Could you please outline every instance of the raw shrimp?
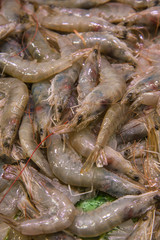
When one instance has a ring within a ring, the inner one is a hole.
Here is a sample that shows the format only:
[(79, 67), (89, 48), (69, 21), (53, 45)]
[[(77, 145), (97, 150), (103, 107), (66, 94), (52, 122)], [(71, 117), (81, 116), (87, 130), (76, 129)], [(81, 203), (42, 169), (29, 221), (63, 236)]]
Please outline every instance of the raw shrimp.
[(48, 42), (45, 39), (39, 31), (36, 32), (36, 28), (35, 27), (31, 27), (30, 29), (25, 32), (25, 37), (27, 41), (27, 48), (32, 56), (34, 60), (35, 59), (37, 59), (39, 61), (45, 60), (46, 61), (52, 58), (54, 59), (58, 59), (59, 55), (58, 52), (49, 46)]
[(114, 63), (116, 64), (111, 64), (114, 69), (124, 78), (127, 83), (132, 77), (133, 77), (135, 72), (135, 68), (131, 65), (127, 63), (123, 63), (121, 64), (119, 63)]
[(78, 93), (78, 99), (79, 103), (82, 103), (86, 96), (96, 87), (98, 80), (99, 75), (98, 58), (98, 50), (96, 47), (90, 54), (83, 65), (79, 77), (77, 89)]
[(134, 13), (126, 18), (123, 23), (124, 24), (128, 26), (137, 25), (141, 27), (143, 26), (148, 27), (152, 30), (153, 30), (153, 26), (155, 25), (155, 28), (158, 24), (159, 26), (160, 10), (160, 6), (156, 6), (156, 7), (149, 8), (140, 12)]
[(4, 163), (1, 159), (0, 161), (0, 193), (8, 186), (10, 182), (3, 178), (4, 168), (3, 169), (4, 165)]
[(23, 59), (24, 55), (24, 52), (22, 50), (21, 44), (14, 40), (15, 39), (9, 38), (11, 39), (7, 39), (6, 41), (3, 41), (0, 48), (1, 52), (9, 53), (13, 56), (17, 54), (18, 52), (19, 54)]
[(65, 32), (70, 33), (74, 31), (75, 30), (79, 32), (87, 32), (91, 31), (96, 32), (102, 32), (106, 31), (112, 33), (121, 38), (135, 39), (133, 38), (135, 38), (133, 34), (128, 30), (127, 30), (125, 26), (115, 25), (108, 22), (108, 21), (101, 18), (95, 17), (80, 17), (73, 15), (72, 16), (64, 14), (56, 14), (48, 13), (48, 15), (42, 18), (42, 12), (40, 9), (37, 13), (37, 16), (38, 20), (43, 27), (53, 30), (61, 32)]
[(8, 74), (14, 77), (16, 77), (24, 82), (26, 82), (35, 83), (46, 79), (62, 71), (71, 66), (75, 62), (81, 58), (86, 56), (90, 53), (91, 49), (83, 49), (85, 50), (80, 50), (70, 55), (63, 58), (61, 58), (57, 60), (53, 59), (48, 61), (38, 63), (34, 61), (24, 60), (20, 57), (19, 56), (15, 56), (13, 57), (6, 53), (0, 53), (0, 67), (3, 71), (3, 72)]
[(155, 218), (155, 209), (149, 211), (144, 215), (146, 216), (141, 217), (141, 218), (136, 225), (133, 231), (126, 239), (127, 240), (142, 240), (142, 239), (146, 240), (150, 240), (152, 239), (153, 229), (154, 222)]
[(91, 8), (101, 4), (103, 4), (109, 1), (110, 0), (60, 0), (62, 1), (56, 0), (29, 0), (29, 2), (36, 3), (40, 5), (40, 4), (44, 5), (42, 4), (49, 4), (47, 5), (53, 4), (54, 6), (61, 7), (70, 7), (75, 8), (73, 7), (84, 8)]
[(14, 22), (19, 23), (20, 19), (20, 15), (21, 11), (22, 11), (20, 2), (16, 0), (2, 0), (1, 3), (1, 11), (5, 18), (10, 22)]
[[(33, 104), (31, 99), (30, 102), (29, 101), (27, 111), (25, 114), (22, 121), (19, 131), (19, 137), (22, 148), (26, 155), (30, 157), (37, 146), (36, 142), (34, 141), (32, 124), (33, 122)], [(53, 175), (50, 169), (50, 167), (47, 161), (39, 148), (37, 150), (31, 158), (35, 163), (47, 176), (52, 177), (53, 177)]]
[[(39, 217), (27, 220), (21, 222), (17, 222), (10, 219), (1, 214), (2, 220), (8, 224), (16, 230), (25, 235), (35, 235), (51, 233), (57, 232), (65, 229), (70, 226), (74, 219), (75, 215), (75, 210), (74, 206), (66, 196), (58, 190), (45, 178), (38, 171), (31, 167), (26, 167), (21, 175), (21, 179), (25, 185), (26, 188), (29, 194), (36, 206), (40, 213)], [(17, 167), (9, 165), (8, 168), (7, 173), (16, 177), (19, 172)], [(21, 169), (25, 166), (21, 163), (20, 167)]]
[[(128, 176), (137, 181), (139, 181), (140, 178), (136, 171), (133, 167), (131, 163), (125, 159), (124, 159), (122, 155), (110, 147), (109, 146), (105, 146), (103, 150), (105, 151), (103, 151), (106, 156), (106, 161), (103, 161), (101, 164), (106, 166), (107, 169), (120, 173), (122, 173)], [(92, 151), (94, 151), (95, 146), (96, 142), (96, 138), (94, 134), (88, 129), (90, 128), (86, 128), (78, 132), (79, 133), (75, 132), (71, 133), (70, 138), (70, 142), (73, 147), (78, 153), (79, 154), (85, 157), (88, 157)]]
[[(134, 65), (136, 64), (136, 59), (133, 55), (132, 52), (123, 41), (119, 40), (118, 38), (107, 32), (85, 32), (87, 33), (82, 33), (80, 34), (81, 38), (75, 34), (68, 34), (67, 36), (72, 42), (76, 47), (77, 49), (81, 48), (90, 47), (95, 47), (95, 45), (98, 45), (100, 49), (100, 52), (106, 55), (108, 55), (119, 60), (121, 62), (128, 62)], [(55, 42), (60, 36), (59, 34), (46, 30), (43, 29), (43, 32), (42, 32), (45, 37), (50, 39), (50, 40)]]
[(33, 84), (31, 93), (32, 91), (33, 98), (35, 105), (35, 119), (37, 123), (37, 129), (40, 136), (41, 141), (46, 137), (47, 131), (48, 126), (51, 125), (51, 120), (53, 112), (52, 111), (47, 100), (48, 96), (48, 90), (50, 86), (50, 85), (49, 81), (41, 81), (43, 82)]
[(116, 71), (112, 68), (109, 62), (104, 58), (101, 59), (100, 78), (100, 83), (94, 88), (92, 92), (89, 93), (83, 101), (83, 105), (78, 108), (76, 113), (74, 117), (68, 124), (60, 126), (53, 128), (53, 132), (55, 129), (55, 132), (62, 133), (69, 132), (75, 130), (75, 128), (79, 130), (84, 128), (85, 127), (92, 121), (97, 118), (99, 114), (100, 114), (106, 110), (107, 106), (115, 103), (119, 101), (122, 97), (126, 89), (126, 85), (124, 79), (117, 75)]
[(14, 31), (16, 26), (15, 23), (8, 23), (4, 25), (0, 25), (0, 41), (4, 39), (11, 33)]
[(27, 104), (29, 96), (27, 86), (19, 80), (15, 78), (0, 78), (0, 87), (6, 94), (6, 98), (7, 98), (3, 111), (3, 117), (1, 120), (1, 125), (2, 143), (5, 154), (9, 154), (11, 150), (12, 145), (17, 133), (18, 128), (25, 108)]
[(111, 172), (107, 171), (106, 169), (102, 168), (93, 167), (92, 169), (82, 174), (81, 175), (80, 171), (83, 165), (81, 157), (70, 147), (66, 144), (64, 152), (63, 149), (63, 143), (60, 135), (53, 134), (48, 141), (49, 141), (50, 145), (47, 149), (48, 160), (50, 164), (52, 170), (55, 176), (63, 182), (70, 185), (74, 186), (85, 187), (92, 187), (92, 186), (96, 189), (106, 192), (113, 196), (118, 197), (130, 194), (139, 194), (144, 191), (143, 187), (137, 183), (135, 184), (124, 179)]
[[(30, 202), (28, 198), (27, 194), (21, 184), (17, 182), (10, 191), (3, 202), (1, 202), (0, 207), (0, 213), (5, 215), (9, 217), (14, 217), (18, 210), (18, 209), (22, 211), (24, 215), (25, 216), (32, 217), (36, 217), (38, 216), (38, 212), (35, 208)], [(7, 187), (0, 195), (0, 200), (8, 189)]]
[(159, 3), (159, 0), (148, 0), (150, 1), (146, 0), (114, 0), (114, 1), (130, 5), (134, 8), (136, 9), (145, 8), (149, 8), (154, 6), (159, 5), (160, 1)]
[(78, 236), (83, 237), (94, 237), (111, 230), (115, 227), (124, 222), (134, 217), (138, 217), (150, 210), (155, 203), (159, 201), (160, 197), (158, 191), (152, 191), (154, 192), (150, 192), (137, 196), (125, 196), (119, 199), (112, 202), (108, 205), (108, 203), (106, 203), (94, 210), (84, 213), (80, 213), (75, 219), (73, 223), (69, 229), (70, 231)]

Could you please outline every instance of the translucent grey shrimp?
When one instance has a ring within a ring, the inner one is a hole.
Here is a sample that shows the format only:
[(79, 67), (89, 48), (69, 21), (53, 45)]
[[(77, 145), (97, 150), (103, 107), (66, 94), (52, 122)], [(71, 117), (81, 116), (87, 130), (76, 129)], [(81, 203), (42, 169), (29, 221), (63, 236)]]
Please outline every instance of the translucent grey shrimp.
[(87, 16), (81, 17), (73, 15), (72, 16), (64, 14), (56, 14), (48, 13), (48, 16), (44, 16), (42, 19), (42, 14), (40, 9), (37, 13), (38, 21), (40, 21), (41, 25), (46, 28), (57, 31), (62, 32), (70, 33), (75, 31), (73, 30), (75, 30), (79, 32), (102, 32), (106, 31), (112, 33), (121, 38), (134, 38), (133, 34), (128, 31), (127, 33), (127, 30), (125, 26), (115, 25), (108, 22), (108, 21), (101, 18), (95, 17), (94, 16), (90, 17), (85, 17)]
[(2, 0), (1, 3), (1, 11), (5, 18), (10, 22), (14, 22), (19, 23), (20, 19), (20, 12), (22, 11), (21, 8), (21, 3), (17, 2), (19, 1), (13, 0)]
[(117, 75), (116, 71), (112, 68), (109, 62), (104, 58), (101, 59), (100, 78), (100, 82), (86, 97), (83, 101), (83, 104), (78, 108), (76, 113), (74, 117), (68, 124), (60, 126), (56, 126), (53, 130), (54, 130), (59, 133), (72, 132), (75, 128), (79, 130), (84, 128), (85, 127), (92, 121), (98, 117), (98, 115), (106, 110), (106, 107), (119, 101), (122, 97), (125, 91), (126, 87), (125, 81), (121, 77)]
[(106, 203), (94, 210), (88, 212), (80, 213), (75, 219), (73, 223), (69, 229), (70, 231), (78, 236), (83, 237), (95, 237), (107, 231), (107, 232), (111, 230), (115, 227), (131, 218), (140, 216), (145, 213), (152, 208), (155, 203), (159, 201), (160, 195), (159, 197), (158, 191), (152, 191), (154, 192), (150, 192), (137, 196), (125, 196), (116, 200), (112, 202), (108, 205), (108, 203)]
[[(72, 42), (76, 48), (76, 49), (88, 47), (95, 47), (95, 45), (98, 45), (100, 49), (100, 52), (104, 54), (104, 55), (108, 55), (119, 60), (121, 62), (128, 62), (134, 65), (136, 64), (136, 59), (133, 55), (131, 49), (129, 49), (125, 43), (116, 37), (111, 34), (107, 32), (87, 32), (85, 33), (80, 33), (81, 38), (75, 34), (68, 34), (67, 36)], [(47, 38), (54, 42), (58, 39), (60, 35), (51, 31), (43, 29), (43, 35)]]
[(68, 56), (61, 58), (57, 60), (53, 59), (48, 61), (38, 63), (34, 61), (25, 60), (18, 56), (14, 56), (14, 57), (6, 53), (0, 53), (0, 69), (2, 69), (4, 73), (6, 73), (14, 77), (16, 77), (24, 82), (26, 82), (35, 83), (46, 79), (66, 69), (71, 66), (76, 61), (83, 57), (87, 56), (89, 54), (90, 50), (91, 49), (83, 49), (85, 50), (80, 50)]
[[(26, 188), (40, 214), (37, 218), (35, 218), (19, 222), (14, 221), (5, 216), (1, 214), (2, 220), (8, 224), (16, 230), (25, 235), (35, 235), (52, 233), (64, 230), (71, 225), (75, 216), (75, 210), (74, 206), (66, 196), (58, 190), (45, 178), (38, 171), (31, 167), (26, 167), (21, 175), (21, 179), (25, 185)], [(8, 174), (16, 177), (19, 173), (19, 169), (15, 166), (11, 166), (11, 164), (8, 168)], [(25, 165), (21, 164), (20, 169), (22, 169)]]
[[(34, 139), (32, 124), (33, 122), (33, 103), (29, 101), (27, 111), (24, 116), (19, 130), (19, 137), (22, 148), (26, 155), (30, 157), (35, 149), (36, 149), (37, 145)], [(53, 175), (50, 169), (50, 167), (47, 161), (39, 148), (36, 151), (31, 158), (34, 162), (47, 176), (52, 177), (53, 177)]]
[(112, 64), (111, 64), (114, 69), (121, 75), (122, 75), (122, 76), (125, 80), (127, 82), (133, 77), (135, 72), (135, 68), (131, 65), (127, 63), (114, 63)]
[(0, 25), (0, 41), (4, 39), (11, 33), (14, 31), (16, 26), (15, 23), (8, 23), (4, 25)]
[(23, 59), (24, 55), (24, 52), (22, 50), (21, 44), (17, 42), (17, 41), (12, 38), (10, 38), (5, 41), (3, 41), (0, 48), (1, 52), (9, 53), (13, 56), (18, 54), (19, 52), (19, 54)]
[(81, 70), (79, 77), (77, 89), (78, 93), (78, 99), (79, 103), (82, 103), (85, 98), (96, 86), (98, 82), (99, 73), (99, 69), (98, 64), (99, 66), (98, 59), (98, 50), (96, 47), (89, 55), (85, 62), (84, 63)]
[(159, 0), (148, 0), (150, 1), (146, 0), (141, 0), (143, 1), (137, 0), (116, 0), (114, 1), (130, 5), (134, 8), (137, 9), (145, 8), (149, 8), (154, 6), (159, 5), (160, 1), (159, 3)]
[(25, 108), (27, 104), (29, 96), (27, 87), (24, 83), (19, 80), (15, 78), (0, 78), (0, 87), (6, 94), (6, 98), (7, 98), (3, 111), (3, 117), (1, 120), (1, 128), (3, 151), (8, 155), (11, 150), (12, 145), (17, 133), (18, 128)]
[(27, 41), (27, 48), (32, 56), (34, 60), (35, 59), (37, 59), (39, 61), (45, 60), (46, 61), (52, 58), (54, 59), (58, 59), (59, 55), (57, 51), (49, 46), (48, 42), (45, 39), (42, 35), (39, 30), (37, 32), (35, 27), (31, 27), (30, 29), (25, 32), (25, 38)]
[[(16, 183), (11, 189), (9, 193), (6, 195), (5, 199), (1, 202), (0, 207), (0, 213), (5, 215), (9, 217), (14, 217), (15, 215), (18, 211), (18, 209), (22, 211), (24, 215), (24, 216), (33, 217), (37, 217), (38, 215), (38, 211), (33, 206), (30, 202), (26, 193), (23, 187), (20, 183)], [(0, 195), (0, 201), (8, 189), (7, 187)]]
[[(81, 61), (77, 61), (79, 62), (75, 63), (69, 68), (62, 72), (58, 74), (52, 79), (51, 80), (51, 87), (50, 87), (48, 92), (49, 94), (48, 101), (51, 106), (54, 106), (55, 115), (55, 119), (58, 123), (60, 121), (62, 113), (66, 106), (73, 90), (74, 84), (78, 78), (81, 66)], [(60, 37), (57, 42), (59, 46), (62, 58), (64, 55), (64, 57), (71, 53), (75, 51), (75, 48), (70, 40), (65, 38), (66, 37)]]
[(142, 240), (142, 239), (146, 240), (150, 240), (152, 239), (153, 231), (153, 227), (155, 219), (155, 209), (151, 209), (153, 210), (150, 210), (142, 217), (141, 218), (136, 225), (133, 231), (126, 239), (127, 240)]
[(65, 150), (63, 150), (63, 143), (60, 135), (53, 134), (48, 141), (51, 141), (49, 146), (47, 150), (48, 159), (52, 170), (54, 174), (57, 178), (63, 182), (72, 186), (87, 187), (92, 187), (92, 186), (96, 189), (106, 192), (113, 196), (118, 197), (123, 196), (129, 194), (139, 194), (144, 191), (142, 185), (132, 183), (124, 179), (119, 177), (115, 174), (106, 170), (107, 169), (94, 167), (87, 172), (83, 173), (80, 173), (83, 163), (81, 162), (82, 158), (70, 147), (66, 143)]
[[(83, 166), (82, 171), (85, 171), (92, 167), (95, 162), (99, 159), (100, 153), (101, 151), (102, 162), (107, 162), (107, 155), (105, 158), (105, 154), (103, 154), (103, 147), (108, 144), (110, 138), (117, 129), (127, 120), (128, 116), (127, 111), (128, 113), (128, 106), (126, 105), (122, 105), (118, 103), (117, 104), (113, 104), (107, 111), (104, 117), (96, 142), (94, 150), (92, 152), (87, 159)], [(116, 121), (117, 119), (118, 117), (118, 121)]]
[(47, 4), (49, 5), (52, 4), (55, 6), (60, 7), (70, 7), (75, 8), (73, 7), (84, 8), (88, 8), (86, 9), (97, 6), (98, 5), (103, 4), (109, 1), (110, 0), (61, 0), (63, 1), (55, 0), (29, 0), (29, 2), (36, 3), (40, 5)]
[(32, 87), (31, 93), (32, 91), (32, 93), (35, 106), (35, 119), (37, 123), (37, 126), (38, 132), (40, 136), (41, 142), (46, 136), (47, 132), (47, 128), (51, 125), (51, 121), (52, 115), (53, 113), (49, 104), (47, 100), (48, 96), (48, 90), (50, 86), (50, 85), (49, 81), (41, 81), (43, 82), (33, 84)]

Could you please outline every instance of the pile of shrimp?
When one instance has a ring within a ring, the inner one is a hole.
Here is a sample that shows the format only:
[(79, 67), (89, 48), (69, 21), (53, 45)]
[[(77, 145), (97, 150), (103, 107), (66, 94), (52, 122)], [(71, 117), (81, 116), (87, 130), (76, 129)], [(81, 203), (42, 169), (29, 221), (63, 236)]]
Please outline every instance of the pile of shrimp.
[[(0, 5), (0, 234), (0, 239), (43, 240), (62, 240), (99, 239), (120, 240), (160, 240), (160, 132), (160, 71), (159, 67), (160, 51), (160, 36), (159, 32), (160, 14), (160, 1), (150, 0), (37, 0), (1, 0)], [(112, 202), (107, 202), (93, 210), (85, 212), (76, 207), (78, 202), (96, 196), (100, 191), (117, 199)]]

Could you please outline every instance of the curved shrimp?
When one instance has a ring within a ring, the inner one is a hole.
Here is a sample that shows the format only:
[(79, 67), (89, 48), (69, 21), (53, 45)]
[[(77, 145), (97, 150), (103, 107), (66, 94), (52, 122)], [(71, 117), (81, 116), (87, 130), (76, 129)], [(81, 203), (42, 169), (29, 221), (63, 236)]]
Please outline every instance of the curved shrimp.
[(90, 53), (91, 49), (83, 49), (85, 50), (80, 50), (68, 56), (61, 58), (57, 60), (51, 59), (53, 60), (38, 63), (34, 61), (25, 60), (18, 56), (13, 57), (6, 53), (0, 53), (0, 67), (3, 71), (3, 72), (8, 74), (14, 77), (16, 77), (24, 82), (26, 82), (35, 83), (46, 79), (70, 67), (73, 63), (77, 61), (81, 58), (86, 56)]
[(61, 7), (70, 7), (75, 8), (73, 7), (84, 8), (89, 8), (94, 7), (98, 5), (103, 4), (109, 1), (110, 0), (61, 0), (63, 1), (55, 0), (29, 0), (29, 2), (36, 3), (40, 5), (43, 4), (41, 5), (46, 4), (44, 5), (49, 4), (47, 5), (53, 4), (54, 6)]
[(3, 89), (6, 94), (7, 99), (3, 110), (3, 117), (1, 120), (1, 125), (2, 143), (5, 154), (9, 154), (11, 150), (11, 147), (16, 136), (17, 132), (20, 122), (22, 116), (25, 108), (27, 104), (29, 96), (27, 86), (19, 80), (15, 78), (1, 78), (0, 81), (0, 88)]
[(79, 103), (82, 103), (86, 96), (96, 87), (98, 80), (99, 75), (98, 58), (98, 50), (96, 47), (89, 55), (82, 67), (79, 77), (77, 89), (78, 95), (78, 99)]
[(68, 124), (60, 126), (57, 126), (52, 130), (58, 133), (61, 133), (70, 132), (76, 129), (82, 129), (86, 126), (92, 121), (98, 117), (98, 115), (106, 110), (106, 107), (117, 102), (122, 98), (124, 93), (126, 89), (126, 85), (124, 79), (117, 75), (116, 71), (112, 68), (109, 62), (104, 58), (103, 57), (101, 61), (100, 76), (100, 82), (86, 97), (83, 101), (81, 106), (78, 108), (76, 113), (74, 117)]
[[(37, 146), (35, 140), (34, 142), (33, 133), (32, 123), (33, 119), (33, 112), (30, 112), (33, 110), (33, 104), (32, 102), (30, 103), (29, 101), (27, 111), (24, 116), (19, 130), (19, 137), (22, 148), (26, 155), (30, 157), (32, 153)], [(47, 161), (39, 148), (37, 150), (31, 159), (35, 162), (35, 163), (47, 176), (52, 178), (53, 176), (49, 165)], [(31, 108), (31, 111), (30, 110)]]
[(137, 196), (125, 196), (116, 200), (112, 202), (108, 205), (108, 203), (106, 203), (94, 210), (88, 212), (80, 213), (75, 219), (69, 230), (74, 234), (81, 237), (95, 237), (101, 234), (109, 231), (120, 224), (134, 217), (138, 217), (142, 215), (152, 208), (155, 203), (159, 201), (160, 197), (158, 191), (153, 191)]
[[(22, 172), (21, 179), (25, 185), (26, 188), (29, 194), (36, 206), (41, 215), (36, 218), (31, 219), (20, 222), (17, 222), (10, 219), (1, 214), (2, 220), (8, 224), (16, 230), (25, 235), (35, 235), (52, 233), (60, 231), (65, 229), (70, 226), (74, 219), (75, 215), (75, 210), (74, 206), (66, 196), (58, 190), (45, 178), (38, 171), (31, 167), (26, 167), (24, 171)], [(13, 175), (13, 177), (17, 176), (19, 172), (18, 168), (14, 166), (8, 166), (8, 170), (7, 169), (9, 175)], [(20, 167), (21, 170), (24, 166), (22, 163)]]
[(96, 189), (106, 192), (113, 196), (118, 197), (130, 194), (139, 194), (144, 191), (143, 187), (139, 184), (130, 182), (103, 168), (94, 167), (87, 172), (83, 173), (79, 173), (83, 165), (81, 161), (82, 159), (72, 148), (67, 145), (65, 147), (65, 152), (63, 149), (63, 143), (60, 135), (55, 134), (50, 137), (49, 141), (51, 141), (47, 151), (48, 160), (50, 164), (52, 170), (55, 176), (63, 182), (72, 186), (87, 187), (92, 187), (92, 186)]
[(32, 86), (32, 90), (31, 90), (35, 106), (35, 120), (36, 118), (38, 132), (40, 136), (41, 141), (46, 137), (47, 129), (51, 124), (52, 112), (51, 108), (47, 100), (48, 96), (48, 90), (50, 86), (50, 85), (49, 81), (41, 81), (43, 82), (33, 84)]

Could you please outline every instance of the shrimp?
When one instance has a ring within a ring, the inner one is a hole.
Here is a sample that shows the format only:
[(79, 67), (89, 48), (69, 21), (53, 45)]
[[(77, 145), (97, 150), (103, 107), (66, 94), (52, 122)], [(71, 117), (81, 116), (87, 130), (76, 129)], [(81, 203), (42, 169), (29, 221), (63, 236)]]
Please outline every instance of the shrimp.
[[(26, 167), (22, 173), (21, 178), (29, 194), (36, 206), (41, 215), (36, 218), (31, 219), (20, 222), (16, 222), (1, 214), (2, 220), (8, 224), (16, 230), (25, 235), (35, 235), (52, 233), (60, 231), (65, 229), (69, 227), (73, 221), (75, 216), (75, 210), (74, 206), (66, 196), (58, 190), (45, 178), (38, 171), (31, 167)], [(8, 174), (16, 177), (19, 172), (18, 168), (13, 166), (8, 166)], [(20, 164), (20, 170), (25, 166), (22, 164)]]
[[(39, 61), (46, 61), (52, 58), (54, 59), (58, 59), (59, 55), (57, 51), (56, 53), (56, 50), (50, 47), (48, 43), (39, 31), (36, 32), (36, 29), (35, 27), (31, 27), (30, 29), (25, 32), (25, 37), (27, 41), (27, 48), (32, 56), (34, 60), (35, 59), (37, 59)], [(34, 37), (34, 41), (33, 39)], [(35, 34), (36, 33), (36, 36)]]
[(13, 56), (17, 54), (18, 52), (19, 54), (23, 59), (24, 55), (24, 52), (22, 51), (21, 44), (14, 40), (10, 38), (11, 39), (7, 39), (7, 41), (6, 41), (1, 44), (1, 52), (9, 53)]
[(142, 240), (142, 239), (146, 240), (150, 240), (152, 239), (153, 229), (154, 222), (155, 218), (155, 209), (151, 210), (150, 210), (144, 215), (146, 216), (141, 217), (141, 218), (136, 225), (132, 233), (128, 236), (126, 240)]
[(121, 63), (123, 64), (115, 63), (116, 64), (111, 64), (114, 69), (124, 78), (127, 83), (133, 76), (135, 72), (135, 68), (131, 65), (127, 63)]
[(128, 26), (136, 25), (149, 27), (152, 31), (153, 29), (153, 25), (157, 26), (156, 25), (158, 24), (159, 26), (160, 10), (160, 6), (155, 6), (157, 7), (152, 7), (147, 9), (140, 12), (135, 13), (127, 17), (126, 18), (123, 23), (124, 24)]
[[(60, 73), (55, 76), (51, 81), (51, 86), (49, 89), (49, 94), (48, 101), (51, 106), (55, 105), (54, 106), (55, 114), (55, 119), (58, 123), (59, 122), (63, 111), (65, 108), (68, 102), (70, 96), (73, 89), (74, 84), (76, 81), (78, 77), (80, 71), (81, 65), (81, 61), (79, 60), (78, 62), (73, 64), (72, 67), (71, 67)], [(65, 39), (62, 37), (58, 39), (58, 44), (60, 48), (62, 58), (64, 55), (64, 57), (71, 53), (75, 51), (75, 48), (69, 39)]]
[(98, 78), (99, 76), (98, 58), (98, 49), (95, 48), (90, 54), (86, 60), (83, 66), (79, 76), (78, 84), (77, 88), (78, 94), (78, 99), (79, 103), (82, 103), (86, 96), (96, 87)]
[(3, 178), (4, 168), (3, 169), (4, 165), (4, 163), (1, 159), (0, 164), (0, 193), (7, 187), (10, 182)]
[(82, 158), (70, 147), (66, 144), (64, 152), (63, 149), (63, 143), (60, 135), (53, 134), (49, 139), (50, 143), (49, 147), (47, 149), (47, 154), (49, 163), (54, 174), (58, 179), (65, 183), (73, 186), (86, 187), (93, 187), (98, 190), (105, 192), (113, 196), (118, 197), (130, 194), (139, 194), (144, 191), (143, 187), (139, 184), (132, 182), (130, 182), (103, 168), (94, 167), (87, 172), (83, 173), (79, 173), (84, 163), (81, 162)]
[(4, 25), (0, 25), (0, 41), (4, 39), (9, 35), (11, 34), (9, 33), (11, 33), (15, 30), (16, 24), (14, 23), (8, 23)]
[(134, 8), (137, 9), (144, 8), (148, 8), (159, 5), (159, 0), (155, 1), (157, 0), (148, 0), (150, 1), (146, 0), (141, 0), (143, 1), (135, 0), (116, 0), (114, 1), (130, 5)]
[(125, 196), (116, 200), (112, 202), (108, 205), (108, 203), (106, 203), (94, 210), (87, 212), (81, 213), (77, 215), (74, 221), (70, 227), (69, 228), (70, 231), (78, 236), (83, 237), (95, 237), (101, 234), (109, 231), (120, 224), (134, 217), (136, 217), (140, 216), (150, 210), (155, 203), (159, 201), (160, 197), (158, 193), (158, 191), (153, 191), (137, 196)]
[(63, 1), (55, 0), (29, 0), (29, 2), (36, 3), (40, 5), (47, 4), (49, 5), (52, 4), (55, 6), (60, 7), (69, 7), (76, 8), (74, 7), (83, 8), (88, 8), (86, 9), (90, 8), (95, 7), (95, 6), (103, 4), (109, 1), (110, 0), (61, 0)]
[[(124, 42), (119, 39), (111, 34), (107, 32), (85, 32), (87, 33), (82, 33), (80, 34), (81, 38), (79, 37), (75, 34), (68, 34), (67, 36), (72, 42), (76, 48), (77, 49), (87, 47), (95, 47), (95, 45), (98, 45), (100, 49), (100, 52), (104, 54), (104, 55), (108, 55), (120, 61), (121, 62), (128, 62), (134, 65), (135, 65), (137, 61), (132, 52), (127, 46)], [(48, 40), (48, 38), (52, 41), (54, 42), (61, 36), (58, 34), (50, 31), (45, 29), (46, 30), (43, 29), (42, 33)], [(85, 41), (85, 46), (84, 44)]]
[(76, 113), (73, 119), (68, 124), (60, 126), (57, 126), (52, 130), (58, 133), (61, 133), (70, 132), (76, 129), (80, 130), (87, 126), (89, 123), (98, 117), (98, 115), (105, 111), (107, 106), (115, 103), (119, 101), (122, 97), (125, 91), (126, 87), (125, 81), (121, 77), (117, 75), (116, 71), (112, 68), (108, 61), (104, 58), (103, 57), (101, 61), (100, 78), (100, 82), (86, 97), (83, 101), (83, 104), (78, 108)]
[(48, 61), (38, 63), (34, 61), (24, 60), (20, 57), (19, 56), (15, 56), (13, 57), (6, 53), (0, 53), (0, 68), (3, 69), (3, 72), (8, 74), (19, 79), (24, 82), (35, 83), (46, 79), (62, 71), (71, 66), (75, 62), (81, 58), (86, 56), (90, 53), (91, 49), (83, 49), (85, 50), (81, 50), (77, 51), (70, 55), (63, 58), (61, 58), (57, 60), (53, 59)]
[(54, 12), (48, 13), (48, 15), (42, 18), (42, 12), (40, 8), (38, 12), (37, 11), (37, 16), (38, 20), (43, 27), (53, 30), (61, 32), (65, 32), (70, 33), (74, 31), (75, 30), (79, 32), (90, 32), (88, 31), (97, 32), (102, 32), (106, 31), (112, 33), (121, 38), (135, 39), (133, 38), (135, 38), (133, 34), (128, 30), (128, 33), (125, 26), (115, 25), (108, 22), (108, 21), (101, 18), (95, 17), (80, 17), (73, 15), (72, 16), (64, 14), (54, 14)]
[[(122, 173), (135, 180), (138, 181), (140, 180), (139, 175), (137, 174), (135, 169), (133, 168), (131, 163), (125, 159), (124, 159), (122, 155), (110, 147), (109, 146), (105, 146), (104, 149), (104, 153), (106, 156), (106, 160), (108, 161), (104, 161), (100, 164), (105, 165), (106, 165), (106, 168), (115, 172)], [(77, 133), (78, 132), (71, 133), (70, 138), (69, 137), (70, 142), (73, 147), (78, 153), (79, 154), (85, 157), (88, 157), (94, 149), (95, 148), (96, 140), (95, 136), (88, 128), (82, 130)]]
[[(27, 111), (24, 116), (19, 130), (19, 137), (22, 148), (26, 155), (30, 157), (32, 153), (36, 147), (37, 146), (35, 140), (34, 142), (33, 133), (32, 125), (33, 117), (33, 103), (29, 101)], [(51, 173), (50, 167), (47, 161), (39, 148), (37, 150), (32, 157), (32, 161), (36, 162), (35, 163), (47, 176), (52, 178), (53, 176), (52, 171)], [(31, 107), (31, 111), (30, 109)]]
[[(32, 217), (36, 217), (38, 216), (38, 212), (35, 208), (30, 202), (26, 193), (23, 187), (20, 183), (16, 183), (11, 190), (5, 199), (0, 205), (0, 213), (5, 215), (9, 217), (14, 217), (18, 210), (18, 209), (22, 211), (24, 215), (25, 216)], [(0, 200), (8, 189), (7, 187), (0, 195)]]
[(40, 136), (41, 142), (46, 136), (48, 126), (51, 124), (52, 113), (53, 114), (51, 109), (47, 100), (48, 96), (48, 90), (50, 86), (50, 83), (47, 81), (41, 81), (43, 82), (33, 84), (32, 86), (32, 90), (31, 90), (33, 98), (35, 105), (35, 117), (37, 124), (38, 132)]
[(1, 125), (2, 143), (5, 154), (9, 154), (11, 150), (12, 145), (17, 133), (18, 129), (23, 113), (28, 101), (29, 96), (27, 86), (19, 80), (15, 78), (0, 78), (0, 88), (6, 93), (7, 97), (7, 98), (3, 111), (3, 117), (1, 120)]
[(5, 18), (10, 22), (14, 22), (19, 23), (20, 19), (20, 14), (22, 10), (21, 9), (21, 4), (16, 0), (2, 0), (1, 3), (1, 11)]

